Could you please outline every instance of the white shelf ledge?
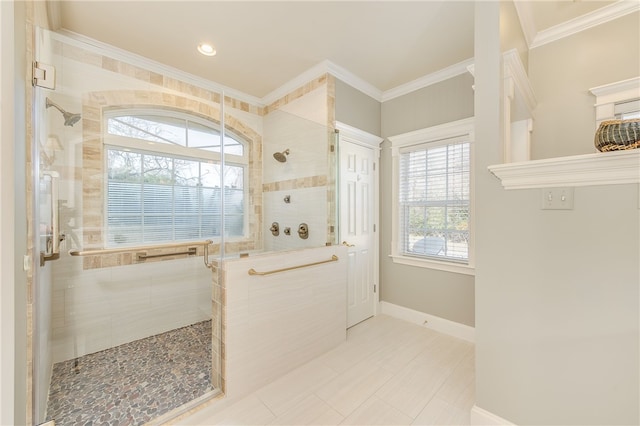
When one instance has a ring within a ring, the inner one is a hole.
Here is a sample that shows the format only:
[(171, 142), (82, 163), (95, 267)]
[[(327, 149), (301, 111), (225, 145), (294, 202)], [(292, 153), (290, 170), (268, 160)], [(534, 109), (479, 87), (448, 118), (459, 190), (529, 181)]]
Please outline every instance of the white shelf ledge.
[(545, 188), (554, 187), (568, 187), (640, 183), (640, 149), (590, 154), (494, 165), (487, 167), (501, 182), (503, 187), (508, 190), (513, 189)]

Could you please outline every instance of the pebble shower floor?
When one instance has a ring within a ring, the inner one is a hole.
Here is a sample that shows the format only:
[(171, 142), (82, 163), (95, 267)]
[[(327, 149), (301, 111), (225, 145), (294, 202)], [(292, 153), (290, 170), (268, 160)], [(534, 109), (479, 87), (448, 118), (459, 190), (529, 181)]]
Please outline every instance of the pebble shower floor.
[(212, 390), (210, 383), (212, 353), (211, 348), (211, 321), (205, 321), (78, 358), (76, 367), (76, 359), (54, 364), (47, 409), (47, 419), (54, 419), (57, 425), (141, 425)]

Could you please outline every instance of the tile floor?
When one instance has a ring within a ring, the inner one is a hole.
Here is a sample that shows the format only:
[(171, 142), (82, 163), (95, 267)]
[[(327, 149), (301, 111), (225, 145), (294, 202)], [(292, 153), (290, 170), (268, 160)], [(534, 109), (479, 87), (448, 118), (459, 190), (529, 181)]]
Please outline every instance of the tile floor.
[(80, 357), (76, 368), (74, 360), (65, 361), (54, 365), (47, 409), (47, 419), (55, 419), (56, 425), (141, 425), (212, 390), (210, 383), (211, 349), (211, 321), (209, 320), (91, 354)]
[(304, 424), (389, 425), (413, 424), (418, 425), (469, 425), (471, 411), (475, 398), (474, 344), (384, 315), (379, 315), (349, 329), (347, 341), (331, 351), (296, 369), (287, 375), (230, 405), (219, 401), (175, 423), (182, 425), (240, 424), (245, 425), (300, 425)]

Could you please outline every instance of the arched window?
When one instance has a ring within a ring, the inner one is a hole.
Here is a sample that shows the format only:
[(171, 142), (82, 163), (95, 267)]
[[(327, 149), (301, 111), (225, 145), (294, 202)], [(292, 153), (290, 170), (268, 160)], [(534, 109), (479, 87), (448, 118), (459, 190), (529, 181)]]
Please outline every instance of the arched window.
[[(220, 237), (221, 211), (220, 205), (222, 176), (220, 164), (221, 137), (218, 125), (200, 117), (172, 110), (158, 109), (113, 109), (104, 115), (106, 133), (104, 137), (106, 165), (106, 207), (105, 222), (107, 247), (195, 240)], [(225, 236), (242, 237), (245, 233), (245, 187), (247, 168), (247, 149), (239, 137), (225, 132), (224, 142), (225, 164), (224, 171), (225, 221)]]

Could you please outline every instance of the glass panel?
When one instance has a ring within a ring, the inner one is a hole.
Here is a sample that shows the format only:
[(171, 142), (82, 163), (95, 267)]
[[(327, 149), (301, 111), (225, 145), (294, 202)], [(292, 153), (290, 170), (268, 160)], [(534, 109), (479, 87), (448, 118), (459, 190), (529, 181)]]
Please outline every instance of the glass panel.
[(142, 171), (142, 154), (110, 149), (108, 152), (108, 175), (110, 180), (115, 180), (125, 182), (140, 182)]
[(145, 243), (164, 242), (169, 241), (173, 239), (172, 226), (173, 218), (170, 216), (151, 216), (145, 215), (143, 219), (143, 239)]
[(160, 184), (171, 184), (173, 181), (173, 159), (164, 156), (148, 155), (143, 155), (142, 159), (143, 175), (143, 179), (145, 183)]
[(202, 216), (201, 221), (201, 233), (204, 235), (210, 235), (218, 237), (220, 236), (220, 215), (208, 215), (206, 216)]
[(224, 180), (226, 188), (239, 189), (235, 192), (242, 194), (243, 192), (244, 170), (242, 167), (232, 166), (227, 165), (225, 168), (225, 173)]
[(633, 119), (637, 119), (640, 118), (640, 111), (634, 111), (632, 112), (621, 113), (620, 115), (620, 119), (625, 120)]
[(225, 204), (224, 208), (225, 216), (225, 230), (227, 235), (236, 237), (244, 235), (244, 192), (241, 185), (239, 189), (232, 189), (227, 187), (225, 191)]
[(188, 214), (191, 215), (197, 215), (200, 210), (199, 194), (200, 190), (196, 187), (186, 187), (174, 186), (174, 210), (176, 215)]
[(186, 135), (185, 120), (171, 117), (146, 116), (142, 115), (133, 116), (129, 115), (113, 117), (108, 120), (108, 133), (115, 135), (125, 136), (145, 140), (163, 143), (170, 143), (183, 146), (186, 146)]
[[(109, 149), (107, 167), (109, 166), (107, 192), (107, 210), (109, 218), (107, 224), (108, 244), (131, 244), (130, 238), (115, 237), (115, 233), (122, 233), (122, 228), (114, 228), (117, 224), (116, 220), (123, 217), (130, 217), (138, 215), (141, 219), (136, 235), (143, 234), (142, 241), (166, 242), (178, 240), (220, 237), (219, 226), (215, 230), (216, 234), (202, 233), (201, 216), (213, 214), (220, 215), (220, 164), (204, 163), (192, 160)], [(225, 179), (228, 183), (225, 194), (227, 198), (225, 212), (230, 218), (225, 227), (228, 236), (244, 237), (245, 224), (244, 167), (227, 165)], [(173, 221), (166, 223), (167, 231), (161, 233), (154, 231), (152, 236), (148, 236), (149, 229), (144, 229), (143, 224), (148, 224), (147, 217), (157, 217), (158, 215), (174, 217)], [(171, 166), (175, 172), (171, 177)], [(144, 183), (140, 182), (144, 176)]]
[(244, 148), (242, 144), (237, 140), (233, 137), (225, 135), (224, 140), (224, 150), (225, 154), (242, 155), (244, 154)]
[(174, 159), (175, 177), (175, 185), (193, 186), (197, 186), (200, 182), (199, 176), (200, 172), (199, 162), (187, 160), (177, 158)]
[[(60, 424), (83, 424), (110, 414), (111, 423), (126, 424), (134, 417), (137, 423), (153, 423), (153, 418), (221, 388), (221, 301), (212, 291), (213, 283), (221, 281), (203, 263), (201, 244), (196, 256), (185, 255), (138, 258), (138, 254), (152, 255), (186, 251), (189, 246), (157, 248), (169, 241), (199, 241), (220, 234), (220, 176), (210, 164), (181, 151), (188, 144), (186, 116), (201, 120), (201, 111), (209, 111), (212, 128), (220, 121), (220, 95), (201, 87), (206, 96), (197, 97), (177, 86), (169, 90), (130, 73), (134, 67), (121, 58), (107, 58), (115, 67), (104, 68), (93, 58), (106, 58), (109, 53), (49, 31), (42, 32), (53, 42), (48, 56), (39, 59), (56, 67), (56, 91), (38, 91), (34, 108), (43, 116), (36, 119), (42, 128), (34, 142), (42, 151), (33, 153), (34, 162), (40, 159), (39, 170), (30, 170), (34, 177), (31, 187), (38, 191), (37, 176), (49, 171), (59, 173), (60, 228), (67, 238), (62, 243), (60, 258), (35, 275), (35, 288), (48, 292), (40, 296), (33, 317), (38, 319), (38, 330), (45, 330), (34, 352), (34, 396), (37, 424), (53, 418)], [(147, 383), (144, 393), (128, 392), (126, 396), (103, 392), (106, 385), (123, 390), (131, 382)], [(190, 126), (194, 132), (216, 139), (210, 145), (219, 145), (220, 136), (205, 126)], [(126, 113), (130, 105), (141, 105), (170, 115)], [(111, 368), (115, 353), (127, 359), (126, 376)], [(81, 118), (70, 125), (57, 108), (47, 108), (47, 101)], [(143, 69), (136, 63), (135, 70), (165, 78), (161, 69)], [(215, 261), (219, 248), (219, 236), (210, 248), (209, 262)], [(82, 283), (82, 289), (64, 297), (69, 282)], [(47, 229), (31, 221), (38, 242)], [(90, 386), (74, 387), (77, 371)], [(209, 210), (203, 211), (204, 190), (219, 195), (209, 194)], [(155, 410), (149, 410), (142, 397), (156, 400)], [(148, 375), (167, 378), (156, 383), (148, 382)], [(132, 410), (108, 410), (118, 403)], [(128, 137), (138, 139), (136, 145), (126, 146)], [(109, 139), (118, 142), (119, 147), (104, 145)], [(154, 352), (133, 350), (143, 347), (154, 347)], [(109, 370), (108, 385), (100, 373)], [(147, 151), (160, 144), (162, 152)], [(98, 401), (93, 404), (81, 404), (87, 400)], [(69, 252), (89, 254), (71, 256)], [(125, 399), (110, 400), (111, 395)], [(120, 137), (106, 137), (109, 132)], [(149, 145), (141, 141), (160, 142)], [(167, 356), (180, 352), (180, 357)]]
[(188, 124), (188, 146), (197, 148), (212, 147), (219, 147), (220, 143), (220, 135), (219, 131), (195, 122), (189, 121)]
[[(167, 185), (149, 184), (145, 184), (143, 188), (143, 213), (145, 216), (150, 215), (165, 214), (163, 215), (171, 214), (173, 210), (173, 187)], [(170, 237), (164, 241), (171, 241)]]
[(201, 166), (201, 182), (200, 182), (203, 187), (220, 187), (220, 167), (218, 164), (208, 163), (202, 163)]
[[(56, 40), (51, 59), (58, 73), (58, 88), (45, 95), (66, 110), (83, 116), (71, 127), (54, 108), (46, 109), (44, 95), (38, 103), (48, 128), (35, 143), (43, 144), (41, 167), (60, 172), (60, 204), (61, 228), (67, 237), (59, 260), (51, 264), (52, 283), (40, 287), (60, 292), (69, 281), (82, 283), (82, 291), (58, 304), (52, 296), (43, 302), (55, 318), (66, 319), (43, 325), (52, 327), (46, 347), (51, 351), (42, 371), (67, 371), (75, 375), (72, 365), (77, 360), (83, 373), (102, 368), (87, 368), (85, 355), (123, 349), (155, 335), (153, 346), (159, 348), (160, 335), (177, 333), (198, 323), (206, 329), (202, 339), (182, 339), (190, 344), (174, 362), (189, 362), (189, 367), (174, 366), (170, 381), (161, 384), (172, 387), (171, 401), (157, 405), (168, 410), (221, 386), (222, 277), (217, 275), (221, 268), (205, 269), (200, 247), (197, 256), (172, 256), (138, 259), (137, 254), (167, 254), (167, 250), (152, 246), (169, 241), (213, 239), (208, 260), (220, 266), (222, 252), (235, 256), (240, 250), (288, 250), (336, 242), (335, 151), (329, 149), (334, 137), (321, 118), (319, 122), (309, 119), (307, 105), (302, 109), (293, 104), (290, 112), (270, 111), (266, 116), (229, 105), (224, 118), (220, 116), (222, 94), (198, 87), (198, 97), (178, 83), (169, 90), (131, 73), (132, 65), (122, 58), (108, 58), (108, 52), (50, 32)], [(130, 138), (167, 144), (162, 152), (147, 151), (146, 145), (112, 147), (104, 145), (105, 135), (100, 132), (116, 134), (118, 144)], [(171, 109), (171, 115), (138, 114), (100, 115), (104, 111), (118, 111), (133, 105)], [(274, 220), (292, 228), (292, 237), (266, 241), (268, 226)], [(144, 371), (160, 358), (137, 353), (128, 358), (133, 370)], [(107, 410), (103, 407), (83, 405), (67, 423), (73, 423), (81, 414), (96, 419)], [(183, 146), (219, 152), (224, 156), (207, 154), (207, 161), (179, 153)], [(69, 414), (56, 413), (53, 407), (65, 405), (51, 400), (48, 414), (64, 424)], [(300, 222), (309, 224), (309, 240), (299, 239), (295, 232)], [(283, 186), (293, 201), (285, 216), (282, 206)], [(81, 395), (66, 395), (65, 402), (92, 398), (86, 387)], [(136, 69), (166, 78), (161, 69), (142, 69), (139, 63)], [(120, 387), (131, 377), (116, 379), (116, 372), (108, 379)], [(276, 153), (288, 152), (284, 163), (272, 157)], [(97, 56), (117, 65), (104, 69)], [(58, 389), (64, 386), (55, 372), (52, 380)], [(69, 255), (69, 251), (94, 253), (85, 257)], [(98, 415), (86, 414), (85, 409), (103, 409)], [(196, 370), (198, 374), (185, 380), (184, 373)], [(239, 155), (246, 156), (242, 164), (232, 162)], [(210, 128), (203, 119), (204, 110), (209, 116)], [(222, 122), (227, 123), (223, 132), (217, 125)], [(38, 389), (46, 398), (48, 388)], [(98, 377), (97, 388), (105, 387)], [(159, 409), (153, 416), (165, 414)], [(57, 136), (60, 146), (52, 142)], [(150, 383), (145, 392), (152, 392)]]
[(109, 216), (107, 227), (108, 227), (107, 242), (110, 245), (131, 245), (140, 244), (143, 242), (142, 233), (142, 217), (138, 215), (133, 216)]
[(174, 227), (175, 231), (175, 240), (196, 240), (202, 238), (204, 238), (200, 232), (200, 224), (199, 226), (200, 218), (198, 215), (180, 215), (174, 217), (175, 225)]
[(142, 185), (139, 183), (135, 183), (111, 181), (108, 184), (107, 210), (110, 217), (117, 215), (139, 215), (142, 210)]
[[(336, 190), (335, 173), (332, 165), (336, 163), (335, 134), (328, 129), (325, 123), (320, 123), (311, 119), (308, 110), (293, 105), (286, 112), (281, 110), (270, 111), (263, 117), (262, 182), (265, 189), (262, 197), (263, 207), (262, 233), (264, 240), (264, 249), (268, 251), (290, 250), (307, 247), (319, 247), (336, 241)], [(298, 236), (297, 230), (300, 223), (307, 223), (309, 231), (308, 238), (304, 240)], [(280, 232), (278, 236), (273, 235), (269, 228), (274, 221), (280, 224)], [(290, 205), (283, 205), (283, 197), (291, 194)], [(285, 227), (290, 227), (291, 237), (284, 236)], [(251, 218), (251, 211), (246, 214)], [(254, 181), (250, 176), (252, 186)]]
[(446, 248), (446, 256), (454, 259), (458, 258), (461, 260), (466, 260), (468, 257), (468, 233), (456, 232), (451, 232), (447, 234)]

